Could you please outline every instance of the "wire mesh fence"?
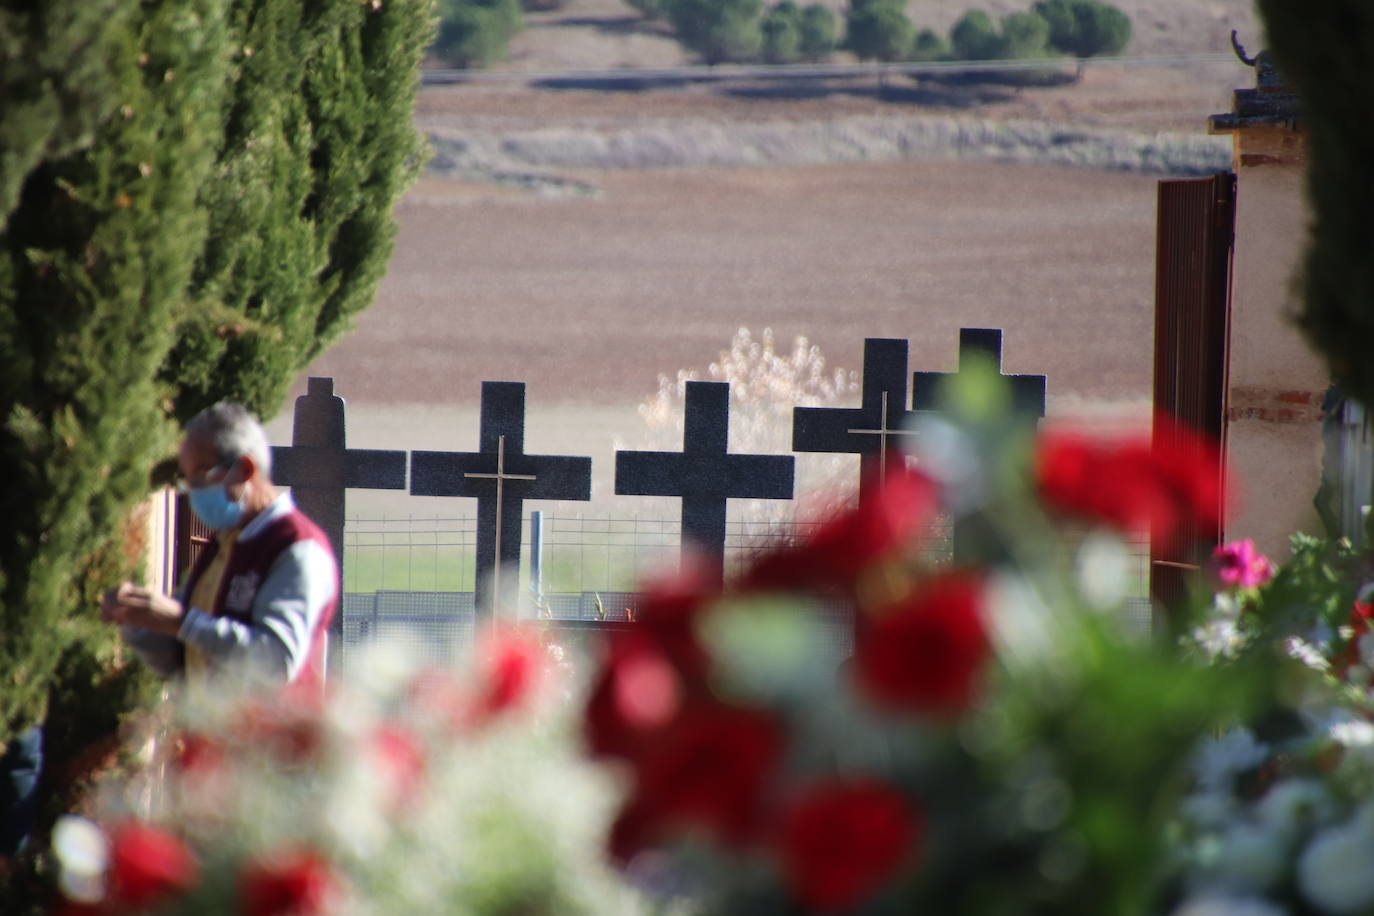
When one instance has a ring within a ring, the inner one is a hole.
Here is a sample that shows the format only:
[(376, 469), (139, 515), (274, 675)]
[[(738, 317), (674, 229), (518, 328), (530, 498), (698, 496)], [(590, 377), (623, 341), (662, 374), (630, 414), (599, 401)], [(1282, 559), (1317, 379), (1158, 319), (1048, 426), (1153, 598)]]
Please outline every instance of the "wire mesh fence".
[[(542, 516), (542, 524), (523, 526), (521, 589), (551, 595), (633, 591), (645, 578), (675, 560), (682, 536), (679, 520), (648, 516)], [(469, 592), (475, 587), (476, 514), (444, 516), (390, 516), (348, 519), (344, 530), (344, 591), (350, 594), (383, 590)], [(798, 521), (766, 521), (741, 519), (728, 522), (725, 543), (727, 571), (738, 569), (759, 553), (802, 539), (815, 527), (815, 523)], [(936, 555), (950, 551), (949, 524), (936, 523), (929, 532), (928, 549)], [(539, 544), (531, 544), (531, 531), (543, 529)], [(532, 581), (537, 568), (539, 582)]]
[[(355, 649), (375, 639), (387, 639), (421, 662), (447, 666), (461, 661), (474, 643), (476, 614), (474, 606), (476, 515), (353, 518), (345, 525), (343, 626), (345, 649)], [(587, 637), (575, 624), (615, 626), (635, 619), (640, 599), (636, 586), (677, 559), (681, 534), (678, 520), (641, 516), (610, 517), (542, 515), (539, 524), (523, 525), (519, 612), (522, 617), (541, 619), (554, 629), (566, 625), (574, 642)], [(804, 538), (814, 527), (814, 522), (733, 520), (727, 525), (726, 570), (737, 569), (761, 552)], [(1139, 539), (1128, 542), (1110, 575), (1126, 585), (1122, 613), (1124, 626), (1145, 634), (1152, 624), (1148, 592), (1149, 544)], [(839, 603), (817, 607), (818, 632), (837, 662), (847, 655), (852, 644), (852, 608)], [(924, 546), (928, 558), (939, 564), (952, 557), (952, 528), (946, 520), (930, 528)], [(541, 532), (532, 545), (531, 532)]]

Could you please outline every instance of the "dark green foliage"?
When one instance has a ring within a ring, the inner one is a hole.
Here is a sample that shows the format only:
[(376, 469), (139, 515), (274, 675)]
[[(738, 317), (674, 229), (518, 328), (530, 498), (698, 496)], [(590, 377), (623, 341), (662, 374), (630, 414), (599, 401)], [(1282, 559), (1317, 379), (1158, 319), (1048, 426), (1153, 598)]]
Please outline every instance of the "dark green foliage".
[[(84, 572), (116, 536), (131, 504), (147, 492), (149, 470), (169, 449), (174, 431), (167, 420), (167, 388), (157, 383), (157, 371), (174, 341), (191, 269), (204, 244), (207, 219), (195, 196), (211, 178), (219, 133), (217, 120), (228, 86), (228, 31), (221, 5), (213, 0), (181, 0), (140, 7), (102, 39), (114, 53), (107, 63), (121, 107), (98, 118), (84, 150), (44, 159), (24, 177), (23, 189), (0, 237), (0, 411), (0, 517), (6, 520), (0, 535), (0, 672), (0, 739), (40, 717), (54, 682), (64, 673), (57, 662), (80, 644), (97, 653), (113, 634), (94, 623), (93, 589), (82, 589)], [(0, 135), (9, 135), (9, 98), (0, 99)], [(113, 564), (127, 574), (133, 562)]]
[(913, 41), (909, 59), (916, 62), (929, 62), (946, 60), (950, 54), (949, 46), (939, 34), (930, 29), (923, 29), (915, 37)]
[[(151, 470), (172, 452), (177, 419), (220, 397), (239, 397), (263, 415), (274, 414), (292, 377), (369, 302), (392, 247), (391, 203), (419, 162), (420, 146), (410, 121), (418, 62), (431, 30), (429, 0), (315, 0), (165, 0), (111, 4), (90, 0), (46, 0), (0, 11), (0, 185), (18, 187), (0, 225), (0, 503), (0, 741), (49, 712), (53, 772), (61, 772), (78, 749), (106, 733), (146, 686), (140, 666), (121, 667), (117, 636), (95, 618), (98, 594), (139, 568), (145, 543), (130, 510), (149, 490)], [(96, 85), (64, 86), (63, 60)], [(103, 28), (95, 31), (87, 12), (102, 14)]]
[(89, 0), (83, 3), (48, 2), (0, 4), (0, 99), (5, 111), (5, 130), (0, 132), (0, 231), (6, 216), (15, 206), (23, 179), (42, 161), (59, 158), (89, 143), (95, 130), (122, 102), (118, 89), (125, 62), (119, 51), (129, 41), (134, 4), (111, 0)]
[(898, 61), (908, 59), (914, 39), (914, 29), (900, 0), (853, 0), (847, 17), (845, 46), (861, 60)]
[(1050, 27), (1046, 20), (1034, 12), (1008, 14), (1002, 21), (1000, 40), (999, 56), (1005, 59), (1042, 59), (1049, 55), (1048, 42)]
[(220, 398), (233, 397), (263, 416), (276, 411), (295, 372), (324, 350), (371, 300), (392, 250), (391, 204), (417, 168), (422, 147), (410, 121), (420, 51), (431, 31), (429, 0), (386, 0), (376, 6), (339, 0), (308, 5), (271, 0), (241, 0), (233, 6), (233, 26), (241, 52), (232, 59), (232, 91), (218, 111), (224, 132), (212, 179), (202, 190), (201, 202), (208, 215), (210, 240), (197, 263), (189, 295), (194, 302), (163, 377), (177, 389), (176, 410), (182, 420)]
[(950, 40), (953, 56), (959, 60), (981, 60), (996, 59), (999, 55), (1001, 39), (993, 20), (985, 11), (975, 9), (967, 12), (956, 22), (951, 31)]
[(679, 42), (707, 64), (751, 62), (758, 58), (763, 45), (761, 0), (673, 0), (668, 9), (668, 15)]
[(761, 26), (763, 36), (762, 53), (764, 61), (771, 64), (789, 64), (797, 62), (801, 57), (801, 11), (792, 0), (783, 0), (764, 16)]
[(802, 9), (800, 21), (801, 36), (800, 51), (803, 61), (818, 62), (826, 60), (831, 56), (837, 45), (836, 17), (833, 11), (820, 3), (812, 3)]
[(1302, 302), (1298, 318), (1301, 327), (1326, 360), (1334, 381), (1363, 404), (1374, 404), (1374, 360), (1369, 353), (1374, 336), (1374, 238), (1374, 188), (1368, 180), (1369, 163), (1374, 161), (1374, 124), (1369, 117), (1374, 100), (1374, 6), (1362, 0), (1259, 0), (1258, 7), (1266, 23), (1270, 49), (1286, 81), (1299, 95), (1308, 142), (1308, 191), (1312, 212), (1311, 233), (1301, 279)]
[(1128, 44), (1131, 34), (1131, 21), (1124, 12), (1100, 0), (1041, 0), (1034, 5), (1034, 10), (1050, 24), (1049, 43), (1056, 50), (1081, 58), (1120, 53)]
[(438, 32), (434, 42), (434, 50), (448, 65), (458, 68), (481, 68), (504, 58), (510, 40), (524, 26), (520, 0), (438, 0), (439, 6)]
[(951, 42), (954, 58), (961, 60), (1002, 60), (1043, 58), (1049, 55), (1048, 43), (1050, 24), (1035, 12), (1012, 13), (1003, 18), (999, 26), (982, 10), (972, 10), (965, 14), (951, 30)]

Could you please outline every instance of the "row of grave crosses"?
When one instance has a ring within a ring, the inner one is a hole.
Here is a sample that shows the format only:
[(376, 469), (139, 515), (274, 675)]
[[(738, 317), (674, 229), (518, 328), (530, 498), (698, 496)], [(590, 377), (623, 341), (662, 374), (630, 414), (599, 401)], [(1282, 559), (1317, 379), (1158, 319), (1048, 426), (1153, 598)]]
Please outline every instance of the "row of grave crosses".
[[(407, 489), (412, 495), (475, 498), (478, 503), (476, 554), (477, 606), (483, 614), (500, 605), (501, 572), (519, 569), (524, 500), (590, 500), (591, 458), (524, 453), (524, 383), (484, 381), (481, 394), (479, 449), (475, 452), (411, 451), (403, 451), (347, 449), (343, 399), (334, 395), (332, 378), (310, 378), (307, 394), (296, 400), (292, 446), (273, 448), (275, 482), (292, 488), (296, 503), (324, 529), (341, 559), (346, 489)], [(793, 495), (795, 458), (790, 455), (743, 455), (728, 452), (729, 383), (687, 382), (682, 452), (616, 451), (615, 494), (673, 497), (682, 499), (681, 537), (723, 573), (728, 498), (790, 499)], [(884, 478), (888, 457), (915, 412), (935, 409), (945, 373), (917, 372), (911, 377), (911, 408), (907, 410), (908, 346), (906, 339), (865, 339), (861, 406), (857, 408), (794, 408), (793, 451), (860, 454), (862, 487)], [(1001, 329), (961, 329), (960, 372), (977, 356), (988, 360), (1001, 371)], [(1016, 411), (1035, 419), (1044, 415), (1046, 383), (1044, 375), (1009, 375)]]

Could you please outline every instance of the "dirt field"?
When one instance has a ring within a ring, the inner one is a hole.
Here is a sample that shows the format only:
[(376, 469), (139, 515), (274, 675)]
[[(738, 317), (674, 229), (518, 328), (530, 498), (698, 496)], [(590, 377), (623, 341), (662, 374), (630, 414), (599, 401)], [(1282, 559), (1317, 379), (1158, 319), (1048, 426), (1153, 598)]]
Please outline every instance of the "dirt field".
[(492, 186), (425, 180), (401, 203), (397, 253), (374, 307), (363, 314), (357, 328), (310, 371), (338, 376), (340, 391), (371, 402), (473, 400), (483, 379), (525, 380), (532, 398), (602, 404), (638, 399), (655, 391), (657, 374), (709, 364), (740, 327), (772, 327), (782, 342), (805, 334), (838, 366), (858, 368), (865, 335), (911, 338), (913, 368), (952, 370), (960, 326), (1004, 326), (1007, 371), (1047, 371), (1051, 393), (1113, 398), (1139, 396), (1150, 388), (1155, 178), (1111, 173), (959, 163), (908, 162), (807, 168), (607, 172), (585, 176), (603, 188), (603, 195), (552, 200)]

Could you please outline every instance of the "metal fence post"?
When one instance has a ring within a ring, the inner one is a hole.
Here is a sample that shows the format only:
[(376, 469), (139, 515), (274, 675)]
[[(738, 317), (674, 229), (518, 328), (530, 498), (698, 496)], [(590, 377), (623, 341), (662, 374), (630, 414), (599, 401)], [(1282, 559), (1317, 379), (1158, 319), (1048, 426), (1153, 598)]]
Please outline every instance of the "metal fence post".
[(542, 563), (544, 536), (543, 526), (544, 518), (544, 511), (536, 510), (531, 512), (530, 543), (530, 587), (537, 613), (543, 612), (545, 605), (544, 592), (542, 582)]

